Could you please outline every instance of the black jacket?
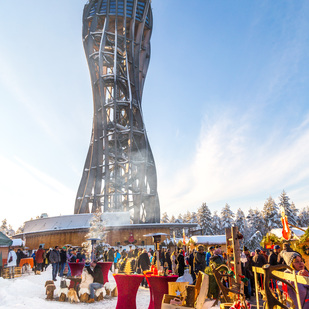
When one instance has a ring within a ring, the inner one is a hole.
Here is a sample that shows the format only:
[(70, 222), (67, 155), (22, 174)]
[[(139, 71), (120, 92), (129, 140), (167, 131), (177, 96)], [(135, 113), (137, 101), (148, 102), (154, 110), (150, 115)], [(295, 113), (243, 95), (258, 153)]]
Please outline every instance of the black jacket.
[(200, 271), (204, 272), (206, 267), (206, 253), (204, 252), (195, 252), (194, 255), (194, 262), (193, 260), (194, 266), (193, 265), (194, 272), (198, 273)]
[(179, 265), (177, 265), (178, 274), (179, 276), (183, 276), (184, 275), (184, 271), (185, 265), (184, 256), (181, 254), (179, 254), (176, 259), (175, 263)]
[(253, 258), (252, 262), (253, 266), (257, 267), (261, 267), (267, 263), (264, 256), (260, 254), (256, 254)]
[(91, 274), (94, 280), (92, 281), (95, 283), (99, 283), (104, 284), (103, 279), (103, 274), (101, 268), (102, 267), (98, 264), (97, 264), (92, 272), (92, 268), (91, 270), (90, 266), (86, 266), (87, 270), (88, 270), (89, 274)]
[(150, 265), (150, 260), (148, 254), (149, 253), (142, 253), (139, 257), (138, 259), (137, 266), (141, 268), (143, 272), (144, 271), (145, 271), (149, 269), (151, 264)]
[(66, 263), (67, 261), (67, 255), (66, 250), (61, 249), (63, 250), (60, 251), (60, 255), (61, 263)]
[(269, 257), (268, 262), (271, 266), (278, 265), (279, 263), (278, 258), (279, 260), (279, 255), (274, 252), (272, 252)]

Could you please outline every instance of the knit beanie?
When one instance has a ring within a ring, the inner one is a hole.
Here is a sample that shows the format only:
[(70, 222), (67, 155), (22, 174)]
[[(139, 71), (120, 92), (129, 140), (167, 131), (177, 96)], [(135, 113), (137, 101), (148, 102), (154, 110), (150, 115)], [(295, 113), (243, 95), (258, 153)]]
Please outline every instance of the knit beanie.
[(283, 251), (282, 254), (282, 256), (286, 264), (291, 267), (292, 265), (293, 260), (298, 256), (301, 257), (301, 255), (297, 252), (291, 252)]

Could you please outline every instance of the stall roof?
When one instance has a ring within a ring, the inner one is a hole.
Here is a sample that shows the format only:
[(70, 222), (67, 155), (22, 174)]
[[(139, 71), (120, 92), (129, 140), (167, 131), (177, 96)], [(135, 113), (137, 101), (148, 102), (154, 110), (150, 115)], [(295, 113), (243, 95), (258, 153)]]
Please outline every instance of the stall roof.
[(22, 239), (13, 239), (13, 242), (11, 246), (14, 247), (20, 247), (24, 246), (25, 243), (24, 242)]
[(12, 246), (10, 245), (14, 242), (11, 239), (1, 232), (0, 233), (0, 247), (7, 247)]
[[(275, 228), (270, 231), (270, 233), (275, 235), (279, 238), (282, 238), (282, 228)], [(300, 238), (305, 232), (299, 229), (295, 228), (291, 228), (291, 230), (297, 238)], [(306, 227), (301, 227), (301, 229), (305, 230), (308, 228)]]
[(190, 238), (194, 243), (199, 244), (206, 244), (210, 245), (221, 244), (226, 244), (226, 235), (203, 235), (197, 236), (193, 236)]

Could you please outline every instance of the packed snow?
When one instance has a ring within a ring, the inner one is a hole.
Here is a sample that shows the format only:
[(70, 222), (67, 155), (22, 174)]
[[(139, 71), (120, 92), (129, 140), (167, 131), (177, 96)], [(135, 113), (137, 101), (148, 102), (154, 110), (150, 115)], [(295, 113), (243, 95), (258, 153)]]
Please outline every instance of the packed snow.
[[(94, 308), (115, 309), (117, 302), (117, 297), (112, 297), (106, 296), (103, 301), (96, 302), (91, 304), (79, 303), (60, 302), (55, 300), (46, 300), (45, 287), (45, 282), (52, 279), (52, 268), (48, 267), (46, 271), (42, 272), (41, 275), (36, 275), (32, 272), (24, 274), (20, 277), (12, 279), (4, 279), (0, 276), (0, 307), (13, 308), (50, 309), (54, 309), (55, 305), (62, 308), (80, 308)], [(137, 309), (143, 309), (148, 308), (150, 299), (150, 293), (148, 288), (140, 287), (138, 291), (136, 301), (137, 305)], [(60, 286), (60, 278), (59, 276), (55, 284), (57, 288), (54, 294), (56, 296)], [(109, 282), (116, 283), (111, 272), (109, 272)]]
[[(28, 272), (20, 277), (12, 279), (4, 279), (0, 276), (0, 308), (10, 308), (53, 309), (57, 306), (57, 308), (76, 308), (74, 309), (83, 308), (93, 308), (116, 309), (117, 297), (106, 296), (104, 300), (90, 304), (84, 303), (77, 303), (61, 302), (54, 300), (46, 300), (45, 287), (45, 282), (52, 279), (51, 267), (48, 267), (46, 271), (42, 272), (41, 275), (36, 275), (32, 272)], [(149, 307), (150, 295), (149, 289), (140, 286), (136, 298), (137, 309), (145, 309)], [(54, 295), (57, 296), (59, 290), (61, 278), (59, 276), (55, 284), (57, 288), (55, 291)], [(109, 281), (112, 285), (116, 284), (111, 271), (109, 273)], [(218, 309), (221, 307), (217, 306), (211, 309)]]

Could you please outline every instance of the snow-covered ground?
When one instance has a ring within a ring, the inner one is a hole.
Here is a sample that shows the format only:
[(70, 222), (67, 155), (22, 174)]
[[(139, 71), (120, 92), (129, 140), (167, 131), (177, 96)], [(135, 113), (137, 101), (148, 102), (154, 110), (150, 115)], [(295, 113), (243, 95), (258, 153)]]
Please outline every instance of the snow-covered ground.
[[(45, 282), (52, 279), (51, 266), (49, 266), (46, 271), (41, 273), (41, 275), (36, 275), (32, 272), (27, 273), (18, 278), (10, 279), (4, 279), (0, 276), (0, 308), (22, 308), (41, 309), (67, 308), (71, 308), (75, 309), (82, 308), (84, 309), (89, 308), (93, 308), (116, 309), (117, 297), (107, 297), (102, 301), (96, 302), (91, 304), (81, 303), (76, 304), (76, 303), (63, 302), (46, 300), (45, 289)], [(137, 309), (147, 309), (149, 305), (150, 297), (149, 289), (140, 286), (136, 298)], [(54, 294), (56, 297), (60, 284), (60, 279), (59, 276), (55, 284), (57, 288)], [(109, 273), (109, 281), (112, 284), (116, 284), (111, 272)], [(219, 309), (219, 306), (215, 307), (211, 309)]]
[[(117, 297), (106, 298), (102, 301), (91, 304), (79, 303), (70, 304), (69, 302), (62, 302), (46, 300), (45, 289), (45, 282), (52, 279), (51, 266), (49, 266), (46, 271), (41, 273), (41, 275), (34, 275), (33, 271), (32, 273), (22, 275), (22, 277), (11, 279), (4, 279), (0, 276), (0, 308), (20, 308), (43, 309), (65, 308), (86, 308), (93, 308), (116, 309)], [(144, 309), (148, 308), (150, 297), (149, 289), (142, 287), (140, 287), (137, 294), (137, 309)], [(60, 285), (60, 279), (59, 276), (55, 284), (57, 288), (55, 291), (54, 295), (56, 295)], [(109, 274), (109, 282), (115, 282), (111, 272)]]

